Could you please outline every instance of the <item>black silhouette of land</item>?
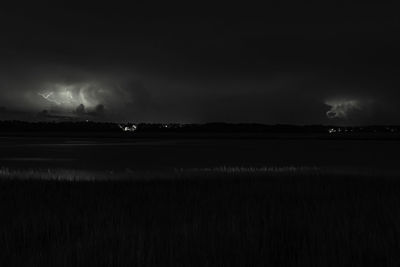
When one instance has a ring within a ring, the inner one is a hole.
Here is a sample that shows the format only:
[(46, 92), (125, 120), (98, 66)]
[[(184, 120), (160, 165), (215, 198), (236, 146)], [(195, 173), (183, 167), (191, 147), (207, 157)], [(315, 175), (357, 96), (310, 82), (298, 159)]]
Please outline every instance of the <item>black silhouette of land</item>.
[[(198, 124), (160, 123), (137, 123), (131, 122), (119, 123), (86, 121), (45, 122), (8, 121), (0, 121), (0, 134), (5, 135), (9, 133), (37, 133), (50, 134), (63, 133), (67, 134), (72, 133), (115, 134), (125, 132), (135, 133), (135, 136), (144, 136), (147, 134), (165, 134), (172, 133), (189, 136), (199, 134), (226, 134), (226, 136), (230, 134), (257, 134), (261, 135), (276, 134), (331, 134), (331, 136), (347, 136), (359, 134), (390, 134), (395, 135), (400, 133), (400, 125), (374, 125), (356, 126), (310, 125), (300, 125), (280, 124), (272, 125), (252, 123), (219, 123), (221, 122)], [(134, 124), (135, 131), (124, 130), (121, 128), (125, 127), (130, 128)]]

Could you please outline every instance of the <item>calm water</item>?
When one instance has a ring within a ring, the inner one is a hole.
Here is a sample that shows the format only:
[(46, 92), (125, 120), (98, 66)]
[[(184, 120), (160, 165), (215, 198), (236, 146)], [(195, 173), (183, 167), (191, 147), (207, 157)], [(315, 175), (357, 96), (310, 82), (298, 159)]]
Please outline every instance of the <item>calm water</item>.
[(389, 169), (400, 170), (399, 164), (400, 142), (395, 140), (390, 141), (384, 140), (264, 140), (241, 139), (217, 140), (209, 139), (187, 140), (159, 140), (131, 139), (127, 140), (113, 139), (101, 139), (31, 138), (9, 138), (1, 137), (0, 142), (0, 167), (17, 168), (57, 168), (99, 170), (158, 170), (180, 168), (195, 168), (225, 166), (252, 166), (256, 167), (267, 166), (326, 166), (342, 168), (350, 167), (355, 168)]

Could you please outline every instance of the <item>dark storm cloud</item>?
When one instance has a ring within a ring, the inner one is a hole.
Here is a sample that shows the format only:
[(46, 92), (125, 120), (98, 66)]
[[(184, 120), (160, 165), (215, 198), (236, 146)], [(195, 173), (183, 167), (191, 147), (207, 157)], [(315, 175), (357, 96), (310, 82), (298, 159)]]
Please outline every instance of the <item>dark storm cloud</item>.
[[(0, 28), (3, 33), (0, 54), (3, 59), (0, 64), (0, 105), (11, 111), (33, 114), (46, 110), (51, 114), (86, 117), (96, 113), (99, 120), (116, 120), (197, 122), (218, 121), (277, 123), (400, 123), (400, 114), (397, 104), (399, 97), (399, 37), (396, 33), (399, 27), (399, 21), (391, 6), (379, 5), (339, 5), (272, 7), (260, 13), (242, 13), (203, 15), (177, 15), (167, 9), (162, 13), (145, 13), (140, 6), (133, 8), (102, 6), (94, 7), (48, 7), (2, 10)], [(12, 112), (2, 116), (13, 118)], [(84, 108), (78, 112), (80, 104)]]

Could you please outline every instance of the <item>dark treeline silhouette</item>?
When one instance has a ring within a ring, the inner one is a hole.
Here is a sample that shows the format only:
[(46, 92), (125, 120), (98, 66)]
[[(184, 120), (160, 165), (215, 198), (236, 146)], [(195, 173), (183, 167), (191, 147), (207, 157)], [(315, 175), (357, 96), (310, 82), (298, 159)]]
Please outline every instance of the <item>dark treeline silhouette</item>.
[(80, 121), (64, 122), (37, 122), (15, 121), (0, 121), (0, 133), (21, 132), (93, 132), (116, 133), (124, 132), (124, 127), (131, 129), (132, 125), (136, 126), (133, 131), (126, 131), (133, 134), (136, 133), (311, 133), (347, 134), (356, 133), (400, 133), (400, 126), (352, 126), (306, 125), (302, 126), (298, 125), (289, 125), (283, 124), (271, 125), (251, 123), (240, 123), (236, 124), (230, 123), (208, 123), (202, 124), (154, 123), (121, 123), (123, 124), (108, 122)]
[(0, 132), (119, 132), (120, 130), (117, 124), (113, 123), (95, 122), (88, 122), (84, 121), (76, 122), (36, 122), (14, 121), (0, 121)]

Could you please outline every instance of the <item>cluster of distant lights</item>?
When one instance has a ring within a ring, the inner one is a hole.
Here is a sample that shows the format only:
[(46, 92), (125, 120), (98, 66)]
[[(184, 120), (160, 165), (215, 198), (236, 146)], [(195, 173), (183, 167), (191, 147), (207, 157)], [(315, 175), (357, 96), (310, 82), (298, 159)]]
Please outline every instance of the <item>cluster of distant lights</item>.
[(133, 124), (131, 125), (122, 125), (120, 124), (118, 125), (121, 130), (125, 132), (135, 132), (137, 130), (137, 126)]
[[(343, 133), (354, 132), (354, 129), (350, 128), (351, 129), (346, 128), (342, 128), (338, 127), (339, 128), (330, 128), (328, 131), (329, 134), (339, 133)], [(361, 131), (364, 128), (360, 128)]]
[[(138, 126), (134, 124), (129, 124), (129, 123), (127, 124), (118, 124), (118, 127), (124, 132), (135, 132), (138, 128)], [(174, 123), (169, 123), (165, 124), (162, 124), (158, 125), (158, 128), (163, 129), (172, 129), (181, 128), (182, 126), (182, 124)]]
[[(331, 134), (345, 134), (352, 133), (371, 132), (375, 132), (396, 133), (400, 132), (400, 128), (396, 127), (381, 127), (377, 128), (373, 127), (341, 127), (337, 126), (339, 127), (332, 127), (328, 129), (328, 133)], [(124, 132), (133, 132), (137, 131), (138, 127), (139, 126), (131, 123), (126, 123), (128, 124), (118, 124), (118, 127)], [(183, 127), (183, 125), (174, 123), (172, 124), (159, 124), (158, 127), (160, 129), (174, 129)]]
[[(333, 127), (328, 129), (328, 133), (331, 134), (351, 133), (356, 132), (378, 132), (378, 130), (377, 129), (373, 129), (369, 130), (363, 127)], [(399, 129), (397, 128), (389, 127), (379, 128), (379, 132), (388, 132), (392, 133), (399, 132)]]

